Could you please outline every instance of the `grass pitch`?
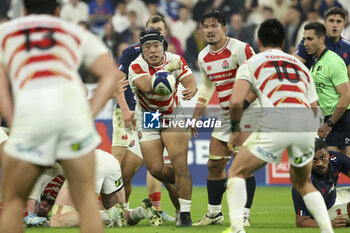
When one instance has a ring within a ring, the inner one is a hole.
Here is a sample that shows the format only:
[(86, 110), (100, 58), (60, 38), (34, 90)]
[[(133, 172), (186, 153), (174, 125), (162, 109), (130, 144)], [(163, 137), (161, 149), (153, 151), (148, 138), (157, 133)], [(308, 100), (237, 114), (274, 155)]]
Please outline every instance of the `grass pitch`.
[[(313, 229), (309, 228), (295, 228), (295, 217), (291, 194), (291, 187), (257, 187), (251, 213), (251, 227), (245, 229), (247, 233), (307, 233), (320, 232), (317, 228)], [(229, 221), (227, 204), (224, 196), (223, 205), (223, 212), (225, 220), (223, 225), (208, 226), (185, 228), (175, 227), (173, 223), (169, 223), (165, 222), (163, 226), (157, 227), (151, 227), (146, 220), (141, 221), (138, 225), (124, 228), (105, 229), (107, 233), (112, 233), (116, 232), (123, 233), (141, 233), (194, 232), (220, 232), (229, 227)], [(191, 211), (192, 221), (195, 222), (205, 214), (207, 209), (207, 192), (205, 187), (194, 187), (192, 197), (192, 207)], [(140, 205), (141, 200), (147, 196), (147, 189), (144, 187), (133, 187), (130, 203), (130, 208), (134, 208)], [(79, 232), (77, 228), (63, 228), (59, 229), (41, 228), (31, 228), (26, 230), (27, 233), (75, 233)], [(167, 192), (163, 187), (162, 196), (162, 208), (174, 217), (174, 210), (168, 197)], [(350, 228), (335, 229), (335, 233), (350, 232)]]

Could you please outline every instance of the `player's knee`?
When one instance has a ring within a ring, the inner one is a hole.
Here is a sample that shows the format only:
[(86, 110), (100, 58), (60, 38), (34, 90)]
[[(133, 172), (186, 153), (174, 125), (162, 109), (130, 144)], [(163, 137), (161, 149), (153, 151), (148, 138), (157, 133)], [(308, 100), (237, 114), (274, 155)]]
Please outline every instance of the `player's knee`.
[(162, 168), (164, 167), (160, 166), (154, 166), (147, 168), (150, 174), (154, 177), (158, 179), (160, 179), (162, 174)]
[(219, 174), (223, 172), (227, 163), (227, 160), (225, 159), (219, 159), (217, 160), (209, 159), (207, 163), (208, 172), (209, 172), (213, 174), (215, 173)]

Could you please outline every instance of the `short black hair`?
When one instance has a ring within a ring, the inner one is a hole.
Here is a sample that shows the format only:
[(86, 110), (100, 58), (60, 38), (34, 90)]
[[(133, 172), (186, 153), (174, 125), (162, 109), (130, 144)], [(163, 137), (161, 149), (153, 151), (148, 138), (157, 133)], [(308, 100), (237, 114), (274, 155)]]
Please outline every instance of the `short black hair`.
[(325, 140), (319, 138), (315, 138), (315, 150), (314, 148), (315, 152), (316, 152), (322, 149), (327, 149), (327, 145), (325, 141)]
[(319, 38), (323, 36), (326, 36), (326, 29), (324, 25), (322, 23), (318, 22), (312, 22), (310, 23), (309, 23), (304, 26), (304, 30), (306, 31), (307, 30), (314, 30), (317, 37)]
[(260, 26), (258, 32), (258, 37), (260, 41), (264, 47), (271, 46), (275, 46), (282, 47), (283, 45), (284, 40), (285, 36), (284, 28), (281, 22), (274, 18), (275, 19), (268, 19), (263, 22)]
[(28, 13), (29, 14), (47, 14), (54, 15), (55, 13), (56, 8), (60, 6), (60, 4), (59, 0), (24, 0), (24, 6)]
[(336, 7), (331, 7), (333, 8), (328, 9), (325, 14), (325, 21), (329, 16), (336, 15), (340, 15), (343, 19), (344, 20), (345, 20), (345, 16), (346, 14), (344, 10), (340, 8)]
[(224, 14), (220, 11), (216, 10), (213, 10), (209, 11), (203, 14), (201, 21), (202, 26), (203, 24), (206, 19), (213, 18), (217, 20), (222, 26), (226, 26), (226, 18)]

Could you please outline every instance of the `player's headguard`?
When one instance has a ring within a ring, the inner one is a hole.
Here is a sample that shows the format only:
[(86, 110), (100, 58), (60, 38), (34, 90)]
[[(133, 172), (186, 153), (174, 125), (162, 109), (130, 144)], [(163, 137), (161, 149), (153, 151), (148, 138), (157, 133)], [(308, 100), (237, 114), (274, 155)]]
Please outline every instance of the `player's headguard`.
[(164, 38), (164, 37), (158, 30), (154, 29), (150, 29), (145, 31), (144, 31), (140, 33), (140, 38), (141, 46), (143, 47), (144, 44), (149, 41), (159, 41), (163, 46), (163, 54), (167, 49), (168, 45)]

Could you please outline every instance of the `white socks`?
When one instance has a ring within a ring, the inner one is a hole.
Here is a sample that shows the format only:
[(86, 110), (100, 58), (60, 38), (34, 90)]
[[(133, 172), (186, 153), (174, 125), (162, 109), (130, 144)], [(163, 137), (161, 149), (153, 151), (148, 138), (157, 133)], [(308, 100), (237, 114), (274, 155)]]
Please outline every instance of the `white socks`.
[(143, 207), (138, 207), (134, 209), (129, 209), (130, 213), (130, 219), (135, 222), (137, 222), (141, 220), (146, 218), (145, 213), (144, 215)]
[(227, 196), (226, 196), (228, 204), (231, 227), (232, 231), (235, 232), (240, 230), (243, 229), (243, 210), (247, 200), (246, 185), (245, 179), (237, 177), (233, 177), (235, 178), (229, 178), (227, 184)]
[(179, 198), (180, 208), (180, 212), (190, 212), (191, 206), (191, 200), (187, 200), (185, 199)]
[(332, 226), (330, 220), (324, 200), (322, 196), (319, 192), (320, 191), (316, 191), (307, 194), (303, 196), (303, 199), (306, 206), (309, 211), (315, 219), (320, 229), (321, 233), (333, 233)]
[(222, 212), (222, 206), (220, 205), (212, 205), (208, 204), (208, 211), (207, 216), (210, 217), (214, 217), (220, 213)]

